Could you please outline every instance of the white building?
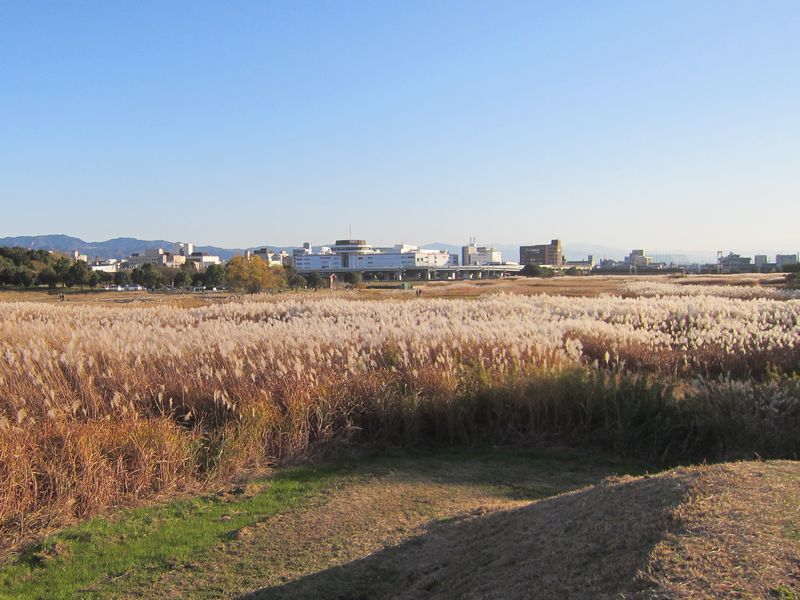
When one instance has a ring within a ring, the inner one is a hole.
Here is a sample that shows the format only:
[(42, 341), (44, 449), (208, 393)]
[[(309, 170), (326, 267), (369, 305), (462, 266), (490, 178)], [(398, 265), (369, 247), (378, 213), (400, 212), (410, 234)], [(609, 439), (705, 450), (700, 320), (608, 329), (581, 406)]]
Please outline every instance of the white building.
[(291, 257), (298, 272), (319, 272), (353, 271), (366, 272), (397, 271), (411, 269), (424, 269), (457, 266), (458, 257), (443, 250), (429, 250), (402, 244), (391, 247), (375, 248), (367, 244), (365, 240), (339, 240), (331, 247), (323, 247), (317, 252), (313, 252), (309, 244), (305, 244), (303, 248), (294, 250)]
[(128, 257), (126, 261), (127, 267), (131, 269), (144, 266), (146, 264), (150, 264), (156, 266), (163, 266), (173, 268), (178, 268), (184, 264), (188, 260), (185, 256), (164, 251), (161, 247), (152, 249), (147, 249), (140, 253), (135, 253)]
[(470, 244), (462, 248), (462, 266), (477, 266), (497, 264), (502, 264), (502, 253), (493, 247), (477, 246)]
[(161, 266), (166, 262), (167, 256), (164, 250), (160, 248), (153, 249), (147, 249), (140, 253), (134, 253), (127, 258), (127, 266), (131, 269), (144, 266), (146, 264), (151, 264), (157, 266)]
[(256, 256), (261, 258), (267, 262), (270, 267), (280, 267), (291, 264), (291, 255), (283, 250), (279, 253), (270, 251), (267, 247), (263, 247), (250, 251), (246, 251), (246, 256)]
[(194, 252), (194, 244), (187, 242), (178, 242), (176, 245), (176, 254), (186, 257), (191, 256)]
[(186, 263), (193, 263), (199, 271), (203, 271), (212, 265), (218, 265), (222, 263), (220, 256), (210, 255), (206, 253), (199, 252), (195, 252), (185, 258)]
[(111, 273), (116, 273), (120, 267), (120, 263), (116, 259), (112, 258), (105, 260), (96, 260), (92, 261), (89, 265), (90, 270), (95, 271)]

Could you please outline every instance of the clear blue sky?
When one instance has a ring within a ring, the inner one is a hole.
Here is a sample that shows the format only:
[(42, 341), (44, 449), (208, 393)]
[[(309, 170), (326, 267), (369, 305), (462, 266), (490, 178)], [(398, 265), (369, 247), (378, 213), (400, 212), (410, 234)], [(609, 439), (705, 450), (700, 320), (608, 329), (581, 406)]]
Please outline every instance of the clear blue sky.
[(464, 242), (471, 235), (485, 242), (542, 242), (550, 239), (652, 249), (798, 250), (800, 239), (800, 11), (799, 1), (473, 2), (338, 2), (72, 1), (0, 0), (0, 236), (62, 232), (93, 241), (119, 236), (176, 239), (230, 246), (324, 242), (352, 233), (376, 243)]

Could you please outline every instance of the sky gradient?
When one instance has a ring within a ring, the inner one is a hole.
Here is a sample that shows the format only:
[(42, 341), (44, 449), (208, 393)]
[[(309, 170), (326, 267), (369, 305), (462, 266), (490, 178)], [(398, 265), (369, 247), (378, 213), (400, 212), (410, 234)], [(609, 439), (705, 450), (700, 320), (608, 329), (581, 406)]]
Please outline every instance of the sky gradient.
[(448, 242), (542, 243), (551, 239), (653, 250), (798, 251), (800, 237), (800, 2), (677, 1), (631, 2), (206, 2), (202, 1), (58, 2), (0, 0), (0, 236), (63, 233), (94, 241), (125, 235), (237, 247), (326, 242), (352, 234), (378, 244)]

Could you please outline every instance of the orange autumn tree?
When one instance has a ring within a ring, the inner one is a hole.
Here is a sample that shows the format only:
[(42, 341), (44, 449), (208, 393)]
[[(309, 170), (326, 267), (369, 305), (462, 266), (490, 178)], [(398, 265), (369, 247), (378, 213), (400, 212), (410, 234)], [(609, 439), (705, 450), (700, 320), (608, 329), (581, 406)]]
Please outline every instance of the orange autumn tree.
[(255, 293), (265, 290), (281, 288), (283, 282), (283, 276), (270, 267), (265, 260), (255, 256), (246, 257), (237, 255), (226, 263), (226, 282), (234, 290)]

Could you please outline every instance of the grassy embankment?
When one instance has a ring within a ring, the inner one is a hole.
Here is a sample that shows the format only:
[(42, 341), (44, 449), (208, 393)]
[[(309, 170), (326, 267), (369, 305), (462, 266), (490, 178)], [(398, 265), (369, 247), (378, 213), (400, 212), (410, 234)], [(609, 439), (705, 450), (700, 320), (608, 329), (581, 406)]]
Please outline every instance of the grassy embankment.
[(800, 467), (792, 462), (740, 463), (679, 469), (642, 477), (642, 468), (575, 450), (528, 451), (484, 448), (355, 460), (327, 467), (295, 469), (215, 495), (123, 512), (110, 519), (95, 519), (34, 544), (0, 571), (0, 596), (16, 598), (123, 597), (150, 598), (184, 598), (233, 597), (251, 593), (253, 598), (451, 598), (674, 597), (710, 598), (723, 596), (796, 598), (799, 587), (795, 568), (800, 555)]

